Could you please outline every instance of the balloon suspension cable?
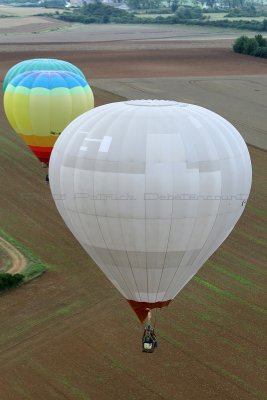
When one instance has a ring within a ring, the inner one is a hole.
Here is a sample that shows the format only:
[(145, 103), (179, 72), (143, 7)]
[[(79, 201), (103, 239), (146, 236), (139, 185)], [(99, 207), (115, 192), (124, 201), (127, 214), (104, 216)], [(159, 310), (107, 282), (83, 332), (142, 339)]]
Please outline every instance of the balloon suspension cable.
[(148, 311), (147, 318), (148, 324), (151, 324), (152, 317), (152, 313), (151, 309), (147, 308), (146, 310)]
[(157, 319), (158, 308), (156, 308), (154, 316), (154, 324), (152, 325), (152, 310), (150, 308), (146, 308), (147, 312), (148, 310), (147, 319), (147, 324), (150, 325), (154, 326), (152, 327), (154, 328), (156, 327)]
[(155, 329), (157, 321), (157, 318), (158, 308), (156, 308), (154, 319), (154, 329)]

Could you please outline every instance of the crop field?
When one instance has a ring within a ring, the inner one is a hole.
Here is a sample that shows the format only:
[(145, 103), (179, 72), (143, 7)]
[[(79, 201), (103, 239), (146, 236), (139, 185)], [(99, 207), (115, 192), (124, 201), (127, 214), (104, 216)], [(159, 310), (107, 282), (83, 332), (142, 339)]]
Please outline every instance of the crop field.
[(240, 20), (249, 21), (253, 20), (260, 21), (264, 21), (262, 20), (267, 17), (262, 16), (252, 17), (224, 17), (228, 14), (226, 13), (205, 13), (207, 14), (203, 14), (211, 19), (209, 20), (222, 20), (227, 19), (231, 21), (236, 21)]
[[(229, 19), (227, 20), (234, 21), (242, 20), (249, 21), (254, 20), (258, 21), (262, 21), (262, 20), (267, 17), (262, 16), (252, 17), (230, 17), (224, 18), (227, 14), (226, 12), (224, 13), (206, 13), (202, 14), (206, 17), (210, 17), (208, 18), (212, 21), (217, 20)], [(141, 18), (156, 18), (160, 16), (164, 18), (164, 17), (168, 17), (176, 15), (174, 14), (148, 14), (144, 13), (146, 14), (139, 14), (137, 15)]]
[(31, 16), (42, 13), (43, 14), (54, 12), (52, 13), (56, 12), (54, 11), (62, 12), (62, 9), (49, 8), (33, 7), (17, 7), (2, 5), (0, 5), (0, 15), (6, 15), (14, 17), (26, 17)]
[(0, 38), (2, 34), (5, 37), (11, 33), (15, 34), (28, 33), (35, 34), (41, 31), (54, 31), (66, 26), (70, 25), (62, 21), (58, 21), (54, 19), (46, 17), (41, 17), (36, 14), (46, 14), (57, 11), (62, 13), (62, 8), (61, 10), (45, 8), (31, 7), (16, 7), (0, 5)]
[[(169, 45), (168, 41), (172, 41), (172, 49), (174, 44), (178, 45), (180, 41), (192, 41), (197, 42), (217, 39), (218, 44), (223, 40), (227, 39), (232, 40), (243, 34), (250, 36), (256, 33), (252, 31), (210, 27), (179, 25), (130, 25), (126, 24), (122, 25), (113, 25), (109, 24), (97, 25), (93, 24), (85, 25), (69, 23), (46, 17), (26, 16), (18, 18), (5, 18), (1, 19), (0, 37), (0, 44), (27, 43), (32, 45), (42, 43), (66, 43), (70, 45), (83, 42), (90, 46), (93, 42), (101, 47), (106, 46), (111, 42), (115, 42), (118, 48), (128, 49), (132, 45), (139, 49), (136, 43), (131, 42), (137, 41), (139, 46), (145, 45), (146, 41), (162, 41), (162, 47)], [(33, 17), (43, 21), (39, 27), (31, 22)], [(8, 29), (8, 23), (14, 24)], [(28, 26), (25, 24), (28, 20)]]
[(40, 17), (34, 16), (22, 18), (7, 18), (1, 19), (0, 36), (3, 35), (6, 39), (11, 34), (29, 34), (34, 35), (40, 32), (53, 32), (63, 28), (68, 25), (61, 21), (56, 20), (49, 18)]
[[(14, 133), (7, 122), (1, 104), (0, 109), (0, 213), (1, 229), (13, 239), (23, 251), (34, 255), (50, 266), (44, 276), (0, 296), (0, 398), (4, 400), (114, 400), (140, 400), (147, 396), (152, 400), (265, 400), (267, 395), (266, 372), (266, 327), (267, 237), (266, 233), (267, 215), (267, 159), (265, 150), (249, 145), (253, 168), (253, 183), (251, 195), (241, 220), (230, 236), (168, 308), (157, 311), (156, 329), (160, 346), (154, 354), (142, 354), (141, 347), (142, 327), (126, 302), (108, 281), (71, 235), (58, 215), (45, 180), (46, 173), (32, 154)], [(263, 144), (267, 145), (266, 125), (262, 122), (266, 115), (266, 61), (231, 53), (212, 42), (202, 49), (192, 45), (191, 49), (177, 51), (177, 44), (173, 39), (165, 42), (173, 50), (165, 51), (154, 41), (146, 41), (146, 52), (127, 48), (127, 42), (121, 43), (119, 51), (116, 43), (108, 43), (108, 49), (85, 50), (84, 43), (71, 45), (69, 50), (54, 42), (49, 50), (47, 42), (40, 46), (28, 44), (21, 48), (19, 44), (13, 44), (10, 51), (0, 44), (0, 75), (1, 81), (9, 66), (25, 58), (38, 57), (53, 57), (67, 59), (82, 68), (93, 87), (97, 105), (143, 95), (166, 98), (172, 95), (170, 88), (175, 80), (182, 82), (181, 101), (190, 100), (211, 108), (216, 104), (216, 111), (228, 114), (224, 104), (227, 99), (229, 109), (248, 108), (236, 117), (242, 133), (242, 120), (249, 111), (258, 117), (250, 120), (249, 133), (257, 135), (260, 125)], [(240, 92), (240, 96), (230, 91), (231, 79)], [(224, 65), (228, 74), (223, 74), (224, 68), (219, 69), (220, 64)], [(231, 65), (227, 70), (226, 54)], [(245, 95), (251, 100), (242, 102)], [(5, 253), (0, 252), (6, 264)], [(208, 50), (211, 54), (207, 63)]]

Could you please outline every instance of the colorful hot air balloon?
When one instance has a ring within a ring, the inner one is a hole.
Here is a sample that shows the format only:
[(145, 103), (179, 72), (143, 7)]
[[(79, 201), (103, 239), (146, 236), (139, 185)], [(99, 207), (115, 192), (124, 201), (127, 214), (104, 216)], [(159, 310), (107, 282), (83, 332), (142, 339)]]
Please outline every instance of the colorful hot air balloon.
[(7, 73), (4, 79), (2, 87), (3, 87), (3, 92), (5, 92), (7, 86), (13, 78), (24, 72), (39, 71), (49, 70), (50, 71), (66, 71), (71, 72), (80, 76), (85, 80), (86, 80), (84, 75), (79, 68), (72, 64), (66, 61), (55, 59), (37, 58), (39, 59), (32, 59), (23, 61), (14, 65)]
[(144, 100), (120, 102), (99, 107), (79, 117), (66, 128), (55, 145), (51, 158), (49, 171), (52, 194), (60, 214), (72, 233), (109, 279), (127, 300), (142, 321), (147, 317), (147, 310), (168, 305), (230, 233), (241, 215), (251, 187), (251, 161), (246, 144), (236, 129), (226, 120), (213, 112), (198, 106), (169, 101)]
[(6, 89), (4, 96), (4, 106), (7, 117), (11, 125), (14, 129), (30, 148), (40, 161), (48, 164), (52, 149), (59, 135), (68, 124), (81, 114), (93, 108), (94, 104), (93, 94), (91, 88), (83, 78), (70, 72), (62, 71), (38, 71), (34, 72), (27, 72), (16, 77), (10, 82)]

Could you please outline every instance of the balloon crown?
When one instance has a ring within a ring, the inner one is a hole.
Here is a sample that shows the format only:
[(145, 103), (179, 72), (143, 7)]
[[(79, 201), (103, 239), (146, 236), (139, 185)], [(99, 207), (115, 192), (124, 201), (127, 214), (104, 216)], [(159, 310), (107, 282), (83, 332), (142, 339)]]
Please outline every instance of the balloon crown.
[(135, 106), (173, 106), (186, 107), (187, 105), (187, 104), (174, 101), (167, 100), (151, 99), (144, 99), (140, 100), (134, 100), (126, 101), (125, 104)]

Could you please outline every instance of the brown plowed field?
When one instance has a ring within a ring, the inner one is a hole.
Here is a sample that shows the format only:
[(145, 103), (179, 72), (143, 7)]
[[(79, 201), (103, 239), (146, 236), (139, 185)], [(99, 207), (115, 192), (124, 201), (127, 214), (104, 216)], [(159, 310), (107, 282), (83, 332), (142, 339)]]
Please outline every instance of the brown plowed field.
[(41, 50), (44, 45), (40, 45), (39, 49), (20, 51), (20, 45), (17, 45), (17, 51), (6, 52), (0, 53), (0, 76), (3, 78), (6, 72), (12, 65), (25, 59), (44, 57), (52, 57), (66, 60), (75, 64), (82, 69), (89, 80), (93, 78), (160, 77), (210, 76), (227, 75), (251, 75), (258, 74), (262, 75), (267, 73), (267, 59), (262, 59), (250, 57), (235, 53), (229, 48), (202, 48), (190, 49), (186, 48), (161, 50), (137, 50), (133, 51), (121, 50), (109, 50), (102, 51), (92, 50), (84, 51), (72, 49), (71, 51), (61, 50), (53, 52), (47, 50), (43, 51)]
[(52, 30), (52, 29), (56, 30), (60, 28), (65, 27), (67, 24), (62, 21), (59, 21), (47, 18), (41, 17), (34, 16), (26, 18), (4, 18), (1, 20), (0, 35), (3, 34), (13, 33), (16, 29), (20, 33), (24, 32), (26, 33), (28, 32), (36, 34), (39, 31)]
[[(44, 276), (31, 283), (0, 296), (0, 400), (59, 400), (63, 399), (102, 400), (140, 400), (147, 397), (152, 400), (266, 400), (266, 322), (267, 312), (264, 308), (266, 281), (266, 227), (267, 217), (266, 152), (250, 146), (254, 177), (251, 197), (239, 224), (223, 245), (169, 307), (158, 312), (157, 321), (159, 347), (153, 355), (140, 352), (141, 326), (126, 303), (79, 246), (60, 219), (49, 194), (49, 188), (44, 181), (45, 172), (34, 157), (13, 133), (5, 118), (1, 107), (0, 144), (0, 219), (2, 228), (53, 266)], [(79, 51), (46, 53), (41, 50), (33, 53), (0, 53), (0, 74), (2, 79), (8, 67), (23, 58), (45, 56), (64, 58), (79, 65), (90, 78), (174, 76), (182, 74), (197, 76), (232, 74), (266, 74), (267, 61), (232, 54), (229, 50), (217, 49), (211, 57), (210, 50), (191, 49), (175, 53), (166, 51), (84, 52)], [(118, 95), (95, 89), (97, 104), (120, 100)], [(229, 102), (237, 100), (229, 98)]]

